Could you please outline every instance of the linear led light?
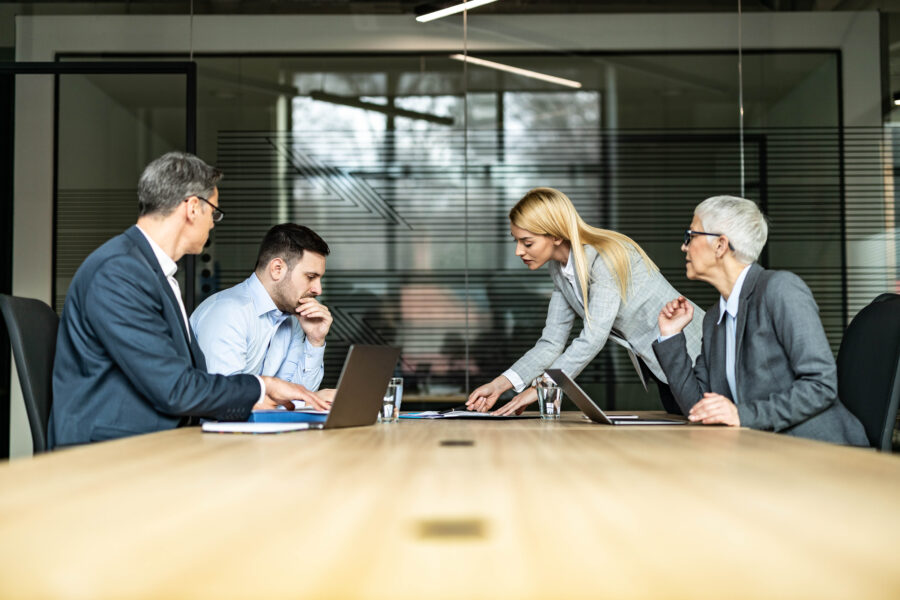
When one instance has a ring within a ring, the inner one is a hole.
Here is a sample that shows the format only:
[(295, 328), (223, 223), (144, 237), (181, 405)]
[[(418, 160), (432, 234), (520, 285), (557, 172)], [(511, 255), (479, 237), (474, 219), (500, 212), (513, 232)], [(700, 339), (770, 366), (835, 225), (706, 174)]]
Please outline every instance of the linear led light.
[(470, 1), (439, 10), (416, 17), (417, 21), (422, 23), (432, 21), (450, 15), (458, 13), (485, 5), (496, 1), (498, 0), (470, 0)]
[(453, 118), (435, 115), (429, 113), (425, 113), (364, 101), (357, 97), (344, 96), (318, 91), (313, 91), (308, 94), (313, 100), (326, 102), (358, 108), (371, 111), (378, 112), (391, 116), (395, 116), (425, 121), (443, 125), (453, 126), (455, 122)]
[(556, 84), (573, 88), (581, 88), (582, 84), (579, 82), (545, 74), (529, 70), (519, 68), (504, 64), (477, 58), (460, 54), (453, 54), (448, 57), (452, 59), (499, 70)]

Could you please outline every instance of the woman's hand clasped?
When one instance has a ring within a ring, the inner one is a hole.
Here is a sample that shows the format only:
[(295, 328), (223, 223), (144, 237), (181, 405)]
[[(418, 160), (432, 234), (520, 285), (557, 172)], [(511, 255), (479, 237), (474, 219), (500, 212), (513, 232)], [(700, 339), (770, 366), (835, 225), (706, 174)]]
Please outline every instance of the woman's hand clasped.
[(658, 319), (659, 332), (661, 336), (670, 336), (680, 333), (691, 321), (693, 317), (693, 306), (684, 296), (679, 296), (678, 298), (667, 303), (660, 312)]
[(688, 417), (691, 422), (699, 422), (706, 425), (715, 424), (724, 424), (729, 426), (740, 427), (740, 420), (738, 410), (735, 404), (728, 398), (719, 394), (713, 393), (704, 393), (703, 398), (692, 407), (689, 413)]

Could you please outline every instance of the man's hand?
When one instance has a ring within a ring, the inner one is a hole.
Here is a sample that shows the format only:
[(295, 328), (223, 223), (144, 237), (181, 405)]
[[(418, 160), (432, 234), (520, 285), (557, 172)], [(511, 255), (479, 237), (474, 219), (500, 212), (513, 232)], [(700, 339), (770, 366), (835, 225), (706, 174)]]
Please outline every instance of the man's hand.
[(309, 406), (322, 410), (327, 410), (327, 408), (319, 408), (325, 405), (317, 396), (302, 385), (289, 382), (269, 376), (262, 376), (266, 390), (266, 399), (261, 403), (257, 403), (256, 408), (260, 408), (260, 404), (265, 408), (274, 408), (278, 406), (282, 406), (289, 410), (294, 410), (293, 400), (302, 400)]
[(493, 412), (494, 415), (501, 416), (521, 415), (527, 405), (531, 404), (537, 400), (537, 393), (536, 389), (532, 387), (525, 390), (521, 393), (515, 396), (506, 404), (499, 409)]
[(667, 336), (679, 333), (691, 322), (693, 315), (693, 306), (685, 297), (679, 296), (678, 298), (667, 303), (660, 312), (658, 319), (659, 330), (661, 336)]
[(700, 422), (703, 424), (725, 424), (731, 426), (740, 427), (740, 421), (736, 405), (728, 398), (719, 394), (709, 393), (704, 393), (703, 398), (693, 406), (688, 415), (689, 420), (693, 422)]
[(326, 336), (333, 321), (333, 318), (328, 308), (320, 303), (313, 297), (301, 298), (299, 305), (296, 309), (297, 317), (302, 329), (311, 345), (318, 347), (324, 345)]
[(466, 403), (467, 410), (479, 412), (488, 412), (496, 402), (500, 395), (507, 390), (513, 388), (511, 383), (505, 376), (500, 376), (491, 382), (483, 385), (479, 387), (470, 394)]
[(320, 400), (320, 405), (326, 408), (318, 408), (318, 410), (330, 410), (332, 405), (336, 390), (332, 388), (322, 389), (312, 393)]
[(262, 401), (258, 402), (253, 406), (253, 410), (271, 410), (276, 409), (280, 406), (284, 407), (288, 410), (294, 410), (295, 408), (293, 402), (283, 403), (285, 402), (278, 402), (272, 399), (267, 394)]

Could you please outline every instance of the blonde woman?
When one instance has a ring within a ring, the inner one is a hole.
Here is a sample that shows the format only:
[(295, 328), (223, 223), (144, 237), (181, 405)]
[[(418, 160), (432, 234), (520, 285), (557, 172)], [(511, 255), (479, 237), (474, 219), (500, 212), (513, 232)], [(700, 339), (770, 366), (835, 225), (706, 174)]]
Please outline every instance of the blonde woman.
[[(550, 367), (559, 368), (574, 378), (588, 365), (611, 337), (640, 359), (659, 385), (661, 399), (668, 412), (679, 412), (651, 346), (659, 335), (657, 321), (660, 310), (670, 299), (678, 294), (639, 245), (623, 234), (590, 226), (583, 221), (566, 195), (552, 188), (535, 188), (527, 193), (510, 211), (510, 231), (516, 242), (516, 253), (530, 270), (536, 270), (547, 263), (554, 284), (545, 327), (535, 346), (498, 378), (473, 390), (466, 403), (468, 409), (481, 412), (490, 411), (501, 394), (512, 388), (519, 394), (494, 413), (500, 415), (520, 414), (525, 407), (536, 400), (536, 391), (529, 387), (531, 381)], [(697, 318), (684, 329), (689, 354), (694, 358), (700, 351), (701, 329)], [(576, 316), (582, 318), (583, 326), (579, 336), (565, 347)]]

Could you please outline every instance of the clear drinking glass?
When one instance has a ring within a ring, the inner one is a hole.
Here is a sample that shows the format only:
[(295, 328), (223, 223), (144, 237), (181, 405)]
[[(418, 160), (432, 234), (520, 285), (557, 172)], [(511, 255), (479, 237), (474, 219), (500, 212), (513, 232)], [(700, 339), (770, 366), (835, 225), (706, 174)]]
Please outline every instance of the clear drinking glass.
[(547, 375), (542, 375), (534, 380), (533, 385), (537, 392), (540, 414), (542, 419), (559, 419), (560, 417), (562, 398), (562, 389), (558, 386)]
[(379, 422), (396, 422), (399, 418), (399, 414), (402, 401), (403, 387), (403, 379), (398, 377), (391, 379), (384, 394), (383, 401), (379, 415)]
[(404, 381), (402, 377), (395, 377), (390, 380), (389, 385), (395, 386), (394, 395), (394, 409), (395, 417), (399, 419), (399, 414), (401, 409)]

